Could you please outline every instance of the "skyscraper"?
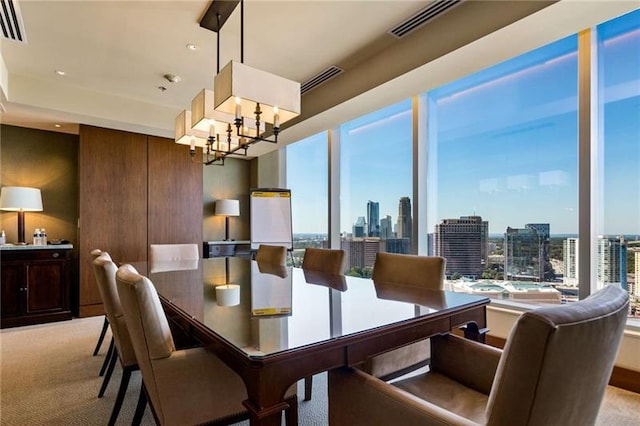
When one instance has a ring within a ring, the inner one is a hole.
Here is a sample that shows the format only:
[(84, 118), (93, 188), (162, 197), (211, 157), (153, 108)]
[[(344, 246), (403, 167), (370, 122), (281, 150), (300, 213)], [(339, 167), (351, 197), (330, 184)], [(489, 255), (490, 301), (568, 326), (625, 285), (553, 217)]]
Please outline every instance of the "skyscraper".
[(367, 236), (372, 237), (379, 237), (380, 235), (379, 205), (379, 202), (375, 202), (370, 200), (367, 203), (367, 222), (368, 226), (367, 231)]
[(412, 235), (412, 215), (411, 202), (409, 197), (401, 197), (399, 201), (399, 209), (397, 223), (397, 238), (409, 238), (411, 241)]
[(550, 261), (549, 250), (549, 224), (528, 224), (522, 229), (508, 227), (504, 235), (504, 280), (527, 281), (548, 281), (553, 279), (553, 272)]
[(365, 219), (364, 217), (360, 216), (357, 220), (353, 227), (352, 237), (357, 238), (364, 237), (365, 235), (366, 224)]
[(564, 267), (563, 284), (573, 286), (578, 286), (578, 270), (579, 266), (578, 255), (578, 238), (568, 238), (563, 241), (563, 261)]
[(488, 222), (482, 220), (481, 216), (463, 216), (458, 219), (443, 219), (441, 223), (435, 225), (434, 244), (435, 255), (447, 258), (446, 271), (447, 276), (457, 273), (463, 276), (475, 278), (480, 277), (487, 262), (488, 250)]
[(611, 284), (620, 284), (624, 289), (628, 290), (626, 275), (626, 268), (627, 248), (623, 239), (616, 237), (599, 236), (597, 243), (597, 259), (598, 263), (597, 272), (597, 281), (599, 287)]
[(635, 296), (640, 298), (640, 251), (636, 251), (634, 254), (635, 274), (635, 281), (634, 294)]
[(380, 224), (380, 237), (383, 239), (388, 239), (393, 238), (394, 234), (393, 233), (393, 229), (392, 220), (391, 216), (387, 215), (386, 217), (381, 219)]

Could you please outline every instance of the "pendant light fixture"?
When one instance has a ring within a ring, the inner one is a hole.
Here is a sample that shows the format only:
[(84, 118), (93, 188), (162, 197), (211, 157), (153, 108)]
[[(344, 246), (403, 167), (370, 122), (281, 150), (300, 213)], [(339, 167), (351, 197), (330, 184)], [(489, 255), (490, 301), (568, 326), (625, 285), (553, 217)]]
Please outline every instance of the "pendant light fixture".
[[(230, 155), (247, 155), (248, 146), (260, 141), (277, 143), (280, 125), (300, 114), (300, 84), (296, 82), (244, 65), (244, 0), (218, 1), (212, 2), (199, 25), (217, 33), (216, 74), (214, 81), (214, 91), (204, 89), (198, 93), (191, 103), (191, 110), (184, 110), (176, 117), (175, 128), (175, 142), (191, 146), (189, 151), (193, 162), (208, 165), (224, 165), (224, 159)], [(232, 61), (220, 72), (220, 30), (239, 2), (241, 6), (241, 62)], [(196, 160), (196, 147), (203, 148), (203, 161)], [(272, 138), (265, 136), (266, 122), (272, 125)], [(246, 118), (242, 114), (253, 114), (253, 118)]]

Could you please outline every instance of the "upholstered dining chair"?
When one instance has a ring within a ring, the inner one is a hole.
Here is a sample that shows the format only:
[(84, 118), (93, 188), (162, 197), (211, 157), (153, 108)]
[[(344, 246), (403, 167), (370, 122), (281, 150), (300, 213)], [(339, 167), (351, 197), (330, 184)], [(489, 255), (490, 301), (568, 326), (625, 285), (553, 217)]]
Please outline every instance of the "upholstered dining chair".
[(344, 250), (338, 249), (306, 248), (305, 251), (302, 264), (302, 269), (307, 270), (317, 271), (329, 274), (340, 275), (344, 274), (346, 255)]
[(107, 252), (102, 252), (93, 262), (94, 272), (106, 314), (110, 324), (115, 344), (115, 349), (112, 355), (98, 395), (99, 398), (103, 397), (113, 372), (116, 361), (119, 360), (123, 371), (119, 388), (108, 425), (115, 424), (121, 408), (132, 372), (138, 370), (138, 365), (123, 314), (116, 286), (115, 276), (117, 267)]
[[(146, 277), (141, 275), (130, 265), (125, 264), (117, 270), (116, 279), (124, 314), (142, 374), (145, 392), (141, 393), (135, 418), (139, 419), (143, 412), (144, 400), (148, 399), (158, 425), (212, 424), (227, 424), (250, 418), (242, 403), (247, 397), (246, 389), (242, 379), (213, 353), (201, 347), (181, 350), (176, 350), (169, 326), (153, 283)], [(286, 411), (287, 425), (297, 425), (297, 397), (294, 384), (285, 395), (289, 407)]]
[[(302, 264), (302, 269), (306, 271), (315, 271), (335, 275), (340, 275), (344, 274), (346, 258), (345, 251), (340, 249), (306, 248), (305, 251)], [(312, 395), (312, 388), (313, 378), (310, 376), (305, 378), (305, 393), (304, 400), (307, 401), (311, 399)]]
[[(377, 253), (374, 264), (372, 278), (377, 291), (384, 292), (385, 288), (392, 288), (407, 287), (416, 292), (420, 289), (433, 290), (442, 290), (444, 285), (446, 258), (434, 256), (423, 256), (388, 253)], [(429, 361), (430, 341), (426, 339), (373, 357), (366, 361), (363, 366), (363, 370), (384, 380), (389, 380), (426, 365)]]
[(198, 245), (194, 243), (188, 243), (186, 244), (151, 244), (149, 247), (149, 262), (155, 262), (174, 261), (200, 259)]
[[(109, 324), (108, 319), (105, 315), (101, 331), (99, 335), (97, 343), (93, 352), (93, 356), (99, 355), (98, 354), (104, 340)], [(103, 251), (99, 249), (95, 249), (90, 252), (92, 260), (98, 257)], [(102, 376), (108, 362), (107, 358), (106, 356), (105, 361), (101, 370), (100, 376)], [(113, 346), (113, 339), (109, 347), (112, 348)]]
[(358, 369), (340, 369), (329, 372), (329, 423), (339, 425), (399, 424), (408, 425), (522, 425), (535, 426), (594, 425), (614, 364), (628, 314), (628, 293), (618, 286), (610, 285), (579, 302), (541, 308), (522, 314), (509, 334), (504, 351), (450, 334), (433, 338), (430, 372), (389, 384)]
[(285, 266), (286, 262), (286, 248), (283, 246), (276, 246), (260, 244), (258, 248), (255, 260), (260, 263), (268, 263)]

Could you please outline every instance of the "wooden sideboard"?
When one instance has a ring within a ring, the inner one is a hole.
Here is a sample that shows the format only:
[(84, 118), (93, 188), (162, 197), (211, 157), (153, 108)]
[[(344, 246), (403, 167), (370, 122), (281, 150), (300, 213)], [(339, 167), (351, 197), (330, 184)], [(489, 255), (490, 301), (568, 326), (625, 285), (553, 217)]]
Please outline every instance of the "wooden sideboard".
[(8, 245), (0, 247), (1, 269), (1, 311), (0, 328), (11, 327), (71, 319), (70, 298), (69, 262), (71, 258), (72, 245), (27, 246), (12, 246)]

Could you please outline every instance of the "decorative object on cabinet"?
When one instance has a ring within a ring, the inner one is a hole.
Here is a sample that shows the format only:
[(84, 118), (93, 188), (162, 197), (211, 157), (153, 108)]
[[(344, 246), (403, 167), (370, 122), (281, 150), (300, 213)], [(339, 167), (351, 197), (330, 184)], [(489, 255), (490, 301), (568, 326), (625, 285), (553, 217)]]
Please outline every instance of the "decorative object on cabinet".
[(0, 198), (0, 210), (9, 211), (18, 211), (18, 244), (26, 244), (25, 235), (24, 211), (42, 211), (43, 207), (42, 203), (41, 192), (39, 188), (24, 187), (6, 186), (1, 189)]
[(69, 263), (71, 256), (72, 245), (47, 246), (24, 246), (4, 246), (0, 249), (1, 253), (1, 315), (0, 328), (28, 325), (71, 319), (70, 298)]

